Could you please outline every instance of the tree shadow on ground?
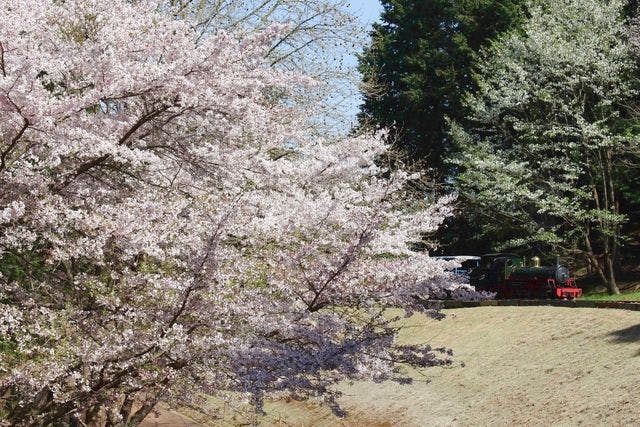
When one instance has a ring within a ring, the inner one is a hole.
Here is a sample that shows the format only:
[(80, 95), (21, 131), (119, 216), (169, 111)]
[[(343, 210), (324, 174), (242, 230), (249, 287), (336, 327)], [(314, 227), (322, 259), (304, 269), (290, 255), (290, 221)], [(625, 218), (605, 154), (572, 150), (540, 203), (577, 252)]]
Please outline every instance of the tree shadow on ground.
[[(640, 343), (640, 324), (638, 324), (633, 326), (615, 331), (608, 334), (611, 338), (611, 342), (620, 344), (627, 343), (632, 343), (636, 342)], [(640, 357), (640, 350), (638, 350), (635, 357)]]

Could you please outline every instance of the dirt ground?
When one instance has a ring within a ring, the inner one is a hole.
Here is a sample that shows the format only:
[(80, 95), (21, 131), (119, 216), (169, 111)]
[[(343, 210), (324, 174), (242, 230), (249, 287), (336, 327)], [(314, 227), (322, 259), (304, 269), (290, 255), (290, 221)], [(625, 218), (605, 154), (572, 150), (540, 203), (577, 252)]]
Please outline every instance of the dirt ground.
[(410, 371), (415, 383), (408, 385), (366, 383), (342, 384), (339, 389), (345, 393), (340, 402), (350, 415), (339, 420), (326, 409), (312, 403), (297, 403), (274, 402), (267, 406), (268, 416), (262, 420), (262, 425), (301, 426), (447, 426), (491, 425), (500, 426), (580, 425), (591, 426), (596, 425), (619, 426), (640, 425), (640, 312), (594, 309), (549, 307), (483, 307), (446, 310), (447, 318), (439, 322), (416, 315), (404, 321), (406, 327), (400, 339), (406, 342), (426, 342), (436, 346), (447, 346), (455, 351), (455, 362), (452, 367)]

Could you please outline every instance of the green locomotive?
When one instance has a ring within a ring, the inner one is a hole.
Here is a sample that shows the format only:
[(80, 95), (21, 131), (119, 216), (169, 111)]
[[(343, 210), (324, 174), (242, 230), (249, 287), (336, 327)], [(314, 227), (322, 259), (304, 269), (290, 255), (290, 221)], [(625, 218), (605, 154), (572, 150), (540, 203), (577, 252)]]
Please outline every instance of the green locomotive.
[(480, 266), (470, 273), (470, 284), (480, 291), (496, 292), (496, 298), (549, 298), (572, 299), (582, 295), (582, 289), (577, 287), (567, 268), (558, 264), (554, 266), (541, 266), (539, 258), (535, 257), (531, 260), (532, 265), (526, 266), (524, 258), (515, 254), (503, 253), (488, 254), (481, 257)]

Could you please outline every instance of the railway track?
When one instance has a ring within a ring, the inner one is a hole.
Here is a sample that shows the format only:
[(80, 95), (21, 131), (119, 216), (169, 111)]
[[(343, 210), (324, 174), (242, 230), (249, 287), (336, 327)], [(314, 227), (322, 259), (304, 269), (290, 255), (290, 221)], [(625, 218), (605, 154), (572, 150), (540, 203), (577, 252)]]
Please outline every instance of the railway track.
[(551, 306), (577, 308), (589, 308), (620, 309), (625, 310), (640, 311), (640, 301), (636, 302), (624, 301), (598, 301), (576, 300), (531, 300), (505, 299), (503, 300), (463, 301), (451, 300), (433, 300), (425, 301), (426, 305), (431, 308), (438, 307), (444, 309), (467, 308), (493, 306)]

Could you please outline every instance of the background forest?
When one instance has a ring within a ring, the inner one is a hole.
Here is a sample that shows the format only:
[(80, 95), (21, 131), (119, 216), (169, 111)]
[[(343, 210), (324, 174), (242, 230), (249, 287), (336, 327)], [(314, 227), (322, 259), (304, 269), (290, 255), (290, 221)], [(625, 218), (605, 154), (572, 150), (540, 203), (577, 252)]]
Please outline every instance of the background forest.
[(428, 165), (434, 194), (457, 193), (458, 213), (439, 234), (442, 253), (464, 255), (506, 250), (555, 262), (556, 256), (605, 285), (610, 293), (618, 293), (617, 277), (637, 268), (640, 228), (640, 193), (638, 129), (639, 117), (638, 27), (635, 1), (562, 0), (553, 2), (513, 0), (452, 1), (382, 0), (384, 8), (381, 22), (374, 25), (370, 45), (359, 58), (365, 96), (359, 117), (361, 126), (388, 127), (393, 145), (420, 170)]

